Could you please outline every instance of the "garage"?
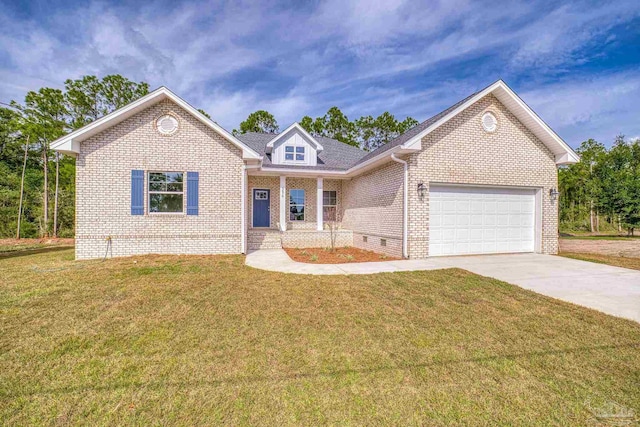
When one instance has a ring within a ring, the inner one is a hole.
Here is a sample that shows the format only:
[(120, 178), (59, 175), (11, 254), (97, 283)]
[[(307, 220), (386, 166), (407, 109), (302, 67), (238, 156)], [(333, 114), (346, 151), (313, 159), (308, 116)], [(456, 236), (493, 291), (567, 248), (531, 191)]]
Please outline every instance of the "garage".
[(431, 185), (429, 193), (429, 256), (534, 252), (536, 245), (535, 239), (536, 219), (536, 189), (489, 187), (480, 187), (445, 185)]

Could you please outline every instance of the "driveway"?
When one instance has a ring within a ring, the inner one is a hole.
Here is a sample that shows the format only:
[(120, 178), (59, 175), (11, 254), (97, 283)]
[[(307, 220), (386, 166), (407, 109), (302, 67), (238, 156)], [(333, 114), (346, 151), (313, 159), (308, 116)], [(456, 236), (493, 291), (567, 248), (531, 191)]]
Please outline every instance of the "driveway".
[(281, 249), (256, 251), (247, 255), (246, 263), (253, 267), (286, 273), (309, 274), (367, 274), (385, 272), (431, 270), (446, 268), (460, 268), (481, 275), (495, 278), (552, 297), (598, 310), (611, 315), (628, 318), (640, 322), (640, 271), (577, 260), (556, 256), (536, 254), (489, 255), (477, 256), (441, 257), (418, 260), (410, 260), (341, 264), (325, 264), (321, 265), (295, 262)]

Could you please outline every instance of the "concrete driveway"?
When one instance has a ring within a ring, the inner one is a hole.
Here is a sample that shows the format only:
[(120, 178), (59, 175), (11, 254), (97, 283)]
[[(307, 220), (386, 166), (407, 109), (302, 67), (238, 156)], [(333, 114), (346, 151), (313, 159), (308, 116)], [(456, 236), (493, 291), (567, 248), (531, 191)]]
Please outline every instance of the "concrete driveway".
[(440, 257), (419, 260), (409, 260), (337, 264), (312, 264), (295, 262), (281, 249), (255, 251), (248, 254), (246, 260), (247, 265), (262, 269), (286, 273), (331, 275), (358, 274), (367, 274), (387, 272), (430, 270), (455, 267), (467, 270), (480, 275), (491, 277), (552, 297), (598, 310), (611, 315), (628, 318), (640, 322), (640, 271), (577, 260), (557, 256), (534, 254), (488, 255), (478, 256)]

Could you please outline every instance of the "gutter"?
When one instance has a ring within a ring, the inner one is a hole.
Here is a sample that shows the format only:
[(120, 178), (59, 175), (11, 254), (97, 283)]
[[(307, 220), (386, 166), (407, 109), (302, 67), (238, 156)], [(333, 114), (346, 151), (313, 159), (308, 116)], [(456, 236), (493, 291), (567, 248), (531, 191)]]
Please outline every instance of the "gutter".
[(408, 258), (408, 163), (404, 160), (402, 160), (396, 157), (395, 153), (392, 153), (390, 157), (394, 161), (403, 164), (404, 168), (403, 200), (403, 230), (402, 249), (404, 258)]

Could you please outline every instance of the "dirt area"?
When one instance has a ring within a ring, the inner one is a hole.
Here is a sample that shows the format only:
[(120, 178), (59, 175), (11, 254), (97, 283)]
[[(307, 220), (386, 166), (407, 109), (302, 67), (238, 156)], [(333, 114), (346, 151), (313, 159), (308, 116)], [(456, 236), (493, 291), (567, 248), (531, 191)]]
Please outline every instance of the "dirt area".
[(587, 253), (607, 255), (622, 257), (629, 257), (640, 258), (640, 239), (618, 240), (599, 240), (565, 239), (560, 238), (560, 251), (572, 253)]
[(293, 260), (299, 262), (321, 264), (330, 264), (349, 263), (382, 261), (395, 260), (399, 259), (371, 251), (368, 251), (352, 247), (335, 248), (332, 252), (329, 248), (286, 248), (284, 249)]

